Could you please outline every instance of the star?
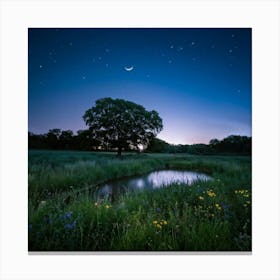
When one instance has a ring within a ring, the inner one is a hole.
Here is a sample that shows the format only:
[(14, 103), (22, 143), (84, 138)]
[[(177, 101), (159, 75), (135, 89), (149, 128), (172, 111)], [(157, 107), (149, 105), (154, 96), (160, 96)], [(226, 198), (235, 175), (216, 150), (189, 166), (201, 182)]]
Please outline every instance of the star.
[(84, 80), (87, 78), (84, 76), (81, 78)]
[(42, 69), (43, 67), (43, 65), (39, 65), (39, 68)]
[(172, 62), (171, 58), (169, 61), (168, 59), (168, 63), (171, 64)]
[(228, 52), (231, 53), (234, 51), (231, 49), (229, 49)]
[(194, 46), (195, 44), (194, 40), (192, 43), (191, 41), (191, 45)]
[(235, 36), (235, 34), (231, 34), (231, 37), (234, 38)]
[(182, 51), (184, 48), (182, 46), (178, 46), (177, 49), (178, 52)]
[(110, 51), (107, 47), (105, 50), (106, 53), (109, 53)]
[(109, 64), (107, 63), (105, 65), (107, 69), (109, 66)]
[(174, 47), (174, 45), (171, 45), (170, 48), (173, 49)]
[(237, 93), (240, 93), (242, 91), (239, 89), (238, 88)]

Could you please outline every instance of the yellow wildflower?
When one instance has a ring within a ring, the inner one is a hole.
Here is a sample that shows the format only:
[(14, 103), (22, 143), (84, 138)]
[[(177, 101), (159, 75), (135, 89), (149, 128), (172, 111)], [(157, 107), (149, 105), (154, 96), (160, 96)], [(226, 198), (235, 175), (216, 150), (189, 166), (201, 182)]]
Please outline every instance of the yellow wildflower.
[(156, 220), (154, 220), (153, 223), (155, 225), (159, 222)]
[(201, 200), (204, 200), (204, 197), (201, 196), (197, 197)]
[(246, 190), (237, 190), (233, 191), (236, 193), (234, 194), (239, 194), (243, 196), (244, 197), (248, 198), (250, 196), (249, 191), (245, 189)]
[(207, 193), (208, 196), (211, 197), (215, 197), (216, 195), (212, 190), (208, 190)]
[(107, 210), (108, 209), (112, 207), (111, 205), (107, 205), (105, 206)]
[(157, 224), (156, 227), (160, 229), (163, 227), (159, 224)]
[(222, 210), (221, 206), (217, 203), (215, 205), (218, 210)]

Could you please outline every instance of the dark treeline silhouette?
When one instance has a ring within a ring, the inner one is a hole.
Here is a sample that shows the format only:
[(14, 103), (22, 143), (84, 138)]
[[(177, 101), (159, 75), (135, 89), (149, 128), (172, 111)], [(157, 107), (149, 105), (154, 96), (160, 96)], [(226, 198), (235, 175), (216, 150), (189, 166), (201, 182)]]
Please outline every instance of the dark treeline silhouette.
[(152, 152), (179, 153), (200, 154), (234, 154), (251, 155), (252, 149), (252, 137), (243, 136), (235, 135), (231, 135), (221, 140), (215, 139), (210, 140), (209, 144), (203, 144), (181, 145), (173, 145), (166, 142), (162, 140), (156, 138), (152, 140), (150, 144), (145, 151)]
[[(145, 152), (158, 153), (175, 153), (204, 154), (232, 154), (251, 155), (252, 147), (252, 137), (233, 135), (231, 135), (221, 140), (215, 139), (210, 140), (209, 144), (176, 145), (168, 143), (157, 138), (152, 139), (148, 145), (144, 150)], [(114, 150), (109, 146), (101, 146), (101, 143), (93, 138), (93, 136), (89, 130), (79, 130), (75, 135), (72, 130), (51, 129), (47, 134), (35, 134), (31, 132), (28, 132), (28, 145), (29, 149), (41, 149), (64, 150), (81, 150), (85, 151), (104, 150)], [(127, 151), (136, 149), (131, 147), (126, 149)]]
[(28, 145), (29, 149), (41, 149), (64, 150), (85, 150), (85, 151), (97, 149), (100, 143), (93, 138), (89, 130), (78, 130), (75, 136), (72, 130), (51, 129), (48, 133), (44, 134), (35, 134), (31, 132), (28, 132)]

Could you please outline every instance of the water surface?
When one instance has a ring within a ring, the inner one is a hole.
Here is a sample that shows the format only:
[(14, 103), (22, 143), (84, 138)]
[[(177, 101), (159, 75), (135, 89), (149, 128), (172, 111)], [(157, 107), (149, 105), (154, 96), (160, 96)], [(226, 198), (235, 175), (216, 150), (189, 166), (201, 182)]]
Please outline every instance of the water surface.
[(155, 189), (173, 184), (190, 184), (197, 180), (201, 180), (206, 181), (210, 179), (210, 177), (204, 174), (195, 172), (188, 171), (170, 170), (163, 170), (159, 171), (154, 171), (145, 175), (140, 176), (136, 177), (121, 179), (109, 182), (100, 187), (98, 192), (98, 196), (102, 198), (108, 196), (114, 199), (120, 194), (125, 192), (132, 191), (148, 189), (150, 190)]

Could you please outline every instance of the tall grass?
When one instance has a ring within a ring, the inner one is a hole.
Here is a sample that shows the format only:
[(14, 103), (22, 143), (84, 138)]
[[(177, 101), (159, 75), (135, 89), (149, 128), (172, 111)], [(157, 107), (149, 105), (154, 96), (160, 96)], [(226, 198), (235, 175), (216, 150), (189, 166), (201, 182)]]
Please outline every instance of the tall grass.
[[(175, 155), (127, 155), (121, 160), (110, 154), (93, 153), (57, 152), (48, 153), (42, 152), (31, 152), (29, 156), (29, 250), (36, 251), (47, 250), (64, 251), (73, 250), (84, 251), (113, 250), (156, 251), (160, 250), (209, 251), (246, 251), (251, 250), (251, 157), (232, 157)], [(160, 168), (171, 168), (191, 170), (207, 173), (214, 178), (210, 181), (198, 181), (189, 186), (175, 184), (158, 189), (125, 194), (114, 204), (107, 200), (101, 201), (92, 196), (92, 189), (96, 188), (99, 183), (125, 176), (138, 175)], [(90, 187), (90, 191), (79, 191), (86, 187)], [(70, 201), (65, 202), (65, 197), (72, 197)]]
[(158, 168), (163, 168), (164, 164), (161, 159), (142, 156), (143, 157), (126, 155), (123, 159), (118, 159), (114, 154), (77, 152), (52, 152), (48, 153), (44, 152), (32, 151), (29, 154), (29, 174), (28, 179), (29, 197), (33, 202), (48, 198), (48, 196), (66, 191), (70, 189), (95, 188), (100, 184), (107, 181), (128, 176), (140, 175)]

